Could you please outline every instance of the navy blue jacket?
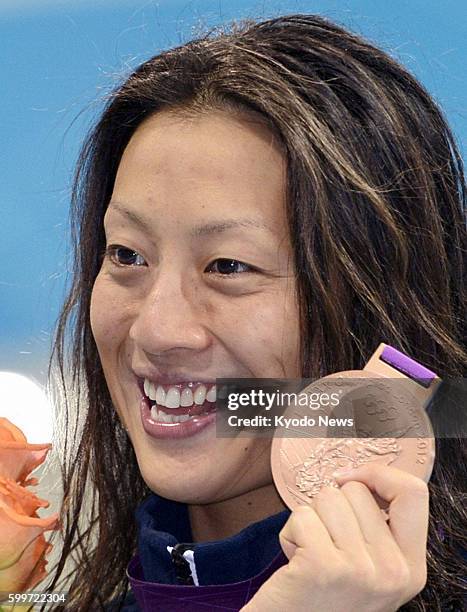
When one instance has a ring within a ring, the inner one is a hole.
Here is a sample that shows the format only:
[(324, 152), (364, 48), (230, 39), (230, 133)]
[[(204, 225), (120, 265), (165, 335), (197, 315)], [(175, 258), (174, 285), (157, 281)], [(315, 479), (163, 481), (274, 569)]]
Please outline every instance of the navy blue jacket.
[(235, 535), (221, 540), (193, 544), (187, 505), (152, 494), (136, 510), (138, 530), (138, 554), (130, 563), (127, 571), (132, 591), (125, 601), (124, 612), (148, 611), (175, 612), (206, 612), (210, 610), (240, 610), (277, 568), (288, 562), (280, 546), (278, 535), (290, 515), (290, 510), (286, 510), (248, 526)]

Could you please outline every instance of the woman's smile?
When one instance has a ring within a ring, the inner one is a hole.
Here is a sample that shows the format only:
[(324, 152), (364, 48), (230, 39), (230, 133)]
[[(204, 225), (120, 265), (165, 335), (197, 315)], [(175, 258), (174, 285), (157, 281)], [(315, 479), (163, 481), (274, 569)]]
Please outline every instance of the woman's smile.
[(140, 391), (142, 383), (142, 396), (140, 405), (142, 425), (147, 434), (155, 438), (166, 439), (178, 439), (188, 437), (202, 431), (205, 427), (215, 424), (216, 416), (216, 385), (206, 381), (170, 383), (162, 383), (157, 380), (146, 378), (140, 380)]

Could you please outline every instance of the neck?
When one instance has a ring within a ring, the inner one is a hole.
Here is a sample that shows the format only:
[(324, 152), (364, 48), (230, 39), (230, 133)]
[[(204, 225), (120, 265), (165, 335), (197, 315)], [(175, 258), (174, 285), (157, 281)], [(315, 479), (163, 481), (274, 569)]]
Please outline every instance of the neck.
[(210, 504), (196, 505), (188, 505), (188, 511), (194, 543), (221, 540), (236, 534), (249, 525), (287, 509), (278, 494), (273, 484), (265, 486), (243, 494), (237, 497)]

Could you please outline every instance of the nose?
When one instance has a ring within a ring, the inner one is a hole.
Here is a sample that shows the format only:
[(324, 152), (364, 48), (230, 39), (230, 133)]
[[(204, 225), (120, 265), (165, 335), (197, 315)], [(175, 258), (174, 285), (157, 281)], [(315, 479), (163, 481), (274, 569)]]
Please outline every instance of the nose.
[(164, 274), (160, 271), (150, 290), (142, 300), (136, 300), (136, 316), (128, 334), (138, 348), (151, 355), (161, 355), (173, 351), (178, 353), (177, 349), (188, 349), (192, 351), (201, 351), (209, 345), (209, 334), (206, 328), (203, 313), (203, 309), (196, 297), (197, 291), (193, 284), (186, 279), (176, 277), (174, 273), (167, 270)]

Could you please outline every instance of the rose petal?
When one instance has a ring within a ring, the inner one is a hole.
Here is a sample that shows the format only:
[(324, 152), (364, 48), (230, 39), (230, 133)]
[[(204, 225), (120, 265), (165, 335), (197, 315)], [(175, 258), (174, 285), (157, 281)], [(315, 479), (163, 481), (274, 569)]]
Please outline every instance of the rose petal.
[(0, 592), (23, 592), (31, 589), (46, 577), (46, 568), (47, 560), (43, 558), (37, 563), (41, 556), (50, 552), (52, 545), (47, 542), (42, 534), (32, 541), (23, 553), (17, 563), (0, 571)]
[(51, 447), (51, 443), (43, 444), (30, 444), (18, 442), (4, 442), (0, 440), (0, 474), (23, 484), (31, 472), (43, 463)]
[(22, 515), (17, 513), (8, 506), (5, 502), (0, 499), (0, 533), (2, 536), (0, 540), (0, 569), (3, 569), (18, 561), (26, 547), (28, 547), (32, 541), (45, 531), (55, 529), (58, 524), (58, 514), (55, 513), (49, 517), (41, 518), (36, 515), (31, 517)]
[(15, 441), (23, 443), (27, 443), (27, 439), (21, 430), (7, 419), (3, 417), (0, 417), (0, 441)]
[(34, 477), (32, 477), (28, 479), (21, 483), (23, 487), (24, 486), (34, 486), (38, 484), (38, 479)]
[(39, 508), (46, 508), (50, 505), (49, 502), (38, 497), (30, 490), (18, 484), (11, 479), (0, 477), (0, 499), (8, 505), (13, 510), (19, 514), (22, 514), (28, 516), (33, 516)]

